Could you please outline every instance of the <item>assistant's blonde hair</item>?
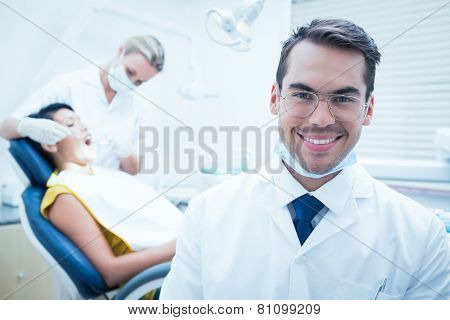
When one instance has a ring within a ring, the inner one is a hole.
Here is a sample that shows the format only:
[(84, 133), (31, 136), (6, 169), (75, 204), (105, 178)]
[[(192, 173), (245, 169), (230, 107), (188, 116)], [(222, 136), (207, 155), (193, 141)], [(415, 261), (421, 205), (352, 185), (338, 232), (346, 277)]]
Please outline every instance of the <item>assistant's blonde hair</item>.
[(141, 35), (130, 38), (125, 42), (123, 46), (125, 55), (129, 53), (136, 52), (141, 53), (149, 62), (152, 65), (159, 71), (163, 70), (164, 62), (164, 50), (160, 42), (154, 36), (148, 35)]

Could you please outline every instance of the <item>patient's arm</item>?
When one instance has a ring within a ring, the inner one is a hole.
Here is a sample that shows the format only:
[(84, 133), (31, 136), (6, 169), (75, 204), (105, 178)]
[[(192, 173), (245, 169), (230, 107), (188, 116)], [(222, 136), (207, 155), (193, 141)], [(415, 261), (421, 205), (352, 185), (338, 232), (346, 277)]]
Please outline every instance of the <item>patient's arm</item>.
[(116, 257), (110, 247), (102, 233), (100, 228), (97, 223), (81, 203), (72, 194), (61, 194), (57, 198), (49, 211), (49, 218), (52, 223), (75, 243), (83, 252), (101, 274), (108, 286), (112, 287), (120, 283), (125, 282), (141, 271), (159, 263), (171, 260), (175, 252), (175, 240), (161, 246)]

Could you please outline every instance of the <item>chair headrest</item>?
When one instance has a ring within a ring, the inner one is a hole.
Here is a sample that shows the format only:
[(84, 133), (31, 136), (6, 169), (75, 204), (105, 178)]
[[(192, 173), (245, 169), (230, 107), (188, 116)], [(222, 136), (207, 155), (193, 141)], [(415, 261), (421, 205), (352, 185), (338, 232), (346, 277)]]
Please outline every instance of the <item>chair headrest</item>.
[(10, 145), (9, 150), (11, 154), (24, 172), (30, 181), (30, 184), (34, 186), (45, 187), (46, 183), (52, 172), (52, 169), (50, 165), (28, 141), (23, 138), (18, 139), (10, 140)]

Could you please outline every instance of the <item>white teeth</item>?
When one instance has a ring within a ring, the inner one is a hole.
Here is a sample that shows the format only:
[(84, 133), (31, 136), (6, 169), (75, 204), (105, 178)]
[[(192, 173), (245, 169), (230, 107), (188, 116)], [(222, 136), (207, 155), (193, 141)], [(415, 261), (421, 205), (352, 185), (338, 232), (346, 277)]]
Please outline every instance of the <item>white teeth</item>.
[(323, 139), (319, 140), (315, 139), (310, 139), (306, 137), (303, 137), (304, 140), (310, 143), (318, 145), (328, 144), (334, 142), (337, 138), (337, 137), (329, 139)]

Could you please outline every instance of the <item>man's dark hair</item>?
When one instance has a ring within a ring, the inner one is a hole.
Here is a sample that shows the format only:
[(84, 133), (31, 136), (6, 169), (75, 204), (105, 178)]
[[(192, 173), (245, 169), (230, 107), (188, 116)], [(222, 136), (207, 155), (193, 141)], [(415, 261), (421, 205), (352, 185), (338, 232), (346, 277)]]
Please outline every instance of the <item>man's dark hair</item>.
[[(68, 109), (74, 111), (72, 107), (66, 104), (60, 103), (54, 103), (42, 108), (39, 112), (35, 113), (29, 115), (30, 118), (43, 119), (53, 120), (54, 114), (61, 109)], [(52, 168), (55, 168), (56, 166), (50, 153), (49, 153), (43, 149), (40, 143), (28, 138), (25, 138), (32, 147), (50, 164)]]
[(293, 32), (291, 36), (283, 45), (276, 75), (276, 80), (280, 89), (288, 67), (288, 57), (291, 50), (295, 45), (303, 40), (308, 40), (316, 44), (334, 48), (338, 48), (356, 50), (362, 53), (364, 57), (366, 68), (364, 79), (367, 87), (366, 98), (367, 101), (374, 89), (374, 84), (376, 65), (380, 62), (381, 55), (374, 41), (362, 28), (347, 20), (335, 19), (326, 19), (328, 20), (315, 19), (309, 24), (298, 28)]

